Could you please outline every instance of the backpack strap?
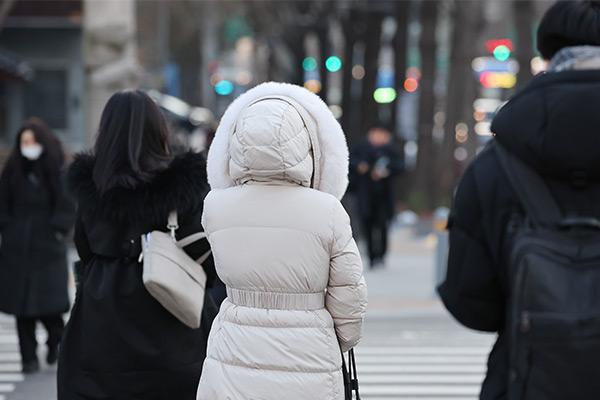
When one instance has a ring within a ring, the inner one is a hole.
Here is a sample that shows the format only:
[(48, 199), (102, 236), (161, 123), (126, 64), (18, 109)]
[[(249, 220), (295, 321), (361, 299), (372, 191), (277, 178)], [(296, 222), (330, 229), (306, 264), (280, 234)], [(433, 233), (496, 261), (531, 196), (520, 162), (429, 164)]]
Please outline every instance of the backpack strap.
[(501, 144), (497, 140), (493, 140), (492, 145), (498, 156), (501, 165), (526, 212), (531, 218), (536, 225), (558, 227), (563, 219), (562, 213), (548, 187), (539, 174), (511, 153)]

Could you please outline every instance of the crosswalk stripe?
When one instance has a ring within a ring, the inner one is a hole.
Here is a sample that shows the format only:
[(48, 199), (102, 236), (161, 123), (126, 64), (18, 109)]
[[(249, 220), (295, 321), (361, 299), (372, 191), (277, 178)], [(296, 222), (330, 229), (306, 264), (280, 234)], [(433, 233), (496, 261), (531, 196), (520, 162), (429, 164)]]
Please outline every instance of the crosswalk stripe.
[[(6, 400), (7, 394), (16, 390), (16, 383), (25, 381), (25, 375), (21, 373), (21, 359), (18, 347), (18, 337), (14, 317), (3, 314), (0, 314), (0, 400)], [(41, 331), (36, 332), (39, 340), (45, 340), (45, 336), (40, 336)]]
[[(11, 345), (15, 344), (18, 345), (18, 337), (16, 336), (14, 331), (11, 333), (1, 333), (0, 331), (0, 345), (7, 344), (11, 344)], [(37, 340), (41, 343), (45, 342), (47, 335), (40, 333), (39, 332), (36, 336)]]
[(367, 399), (366, 395), (406, 396), (407, 395), (413, 396), (426, 395), (443, 395), (445, 400), (449, 395), (472, 396), (478, 396), (481, 387), (477, 385), (468, 386), (464, 385), (441, 385), (437, 386), (409, 385), (360, 385), (361, 398), (364, 394), (366, 399)]
[(419, 383), (438, 384), (475, 384), (480, 385), (484, 379), (482, 374), (471, 375), (463, 374), (408, 374), (404, 375), (392, 374), (369, 374), (364, 376), (360, 380), (360, 384), (391, 384), (402, 383), (415, 384)]
[(355, 349), (357, 369), (361, 398), (367, 400), (477, 400), (487, 371), (487, 359), (495, 339), (495, 335), (482, 335), (462, 328), (450, 320), (443, 321), (440, 317), (438, 325), (413, 326), (397, 333), (394, 341), (374, 330), (369, 342), (360, 345)]
[(0, 362), (5, 361), (20, 361), (21, 359), (20, 354), (16, 352), (12, 352), (14, 353), (0, 353)]
[(430, 373), (434, 374), (441, 373), (463, 373), (467, 374), (480, 373), (484, 374), (486, 370), (485, 365), (415, 365), (411, 364), (401, 365), (364, 365), (359, 361), (357, 361), (359, 374), (372, 373)]
[(484, 356), (455, 356), (457, 357), (447, 356), (424, 355), (416, 356), (386, 356), (376, 355), (374, 356), (360, 356), (360, 363), (364, 365), (367, 364), (417, 364), (449, 364), (453, 365), (460, 364), (474, 365), (485, 363), (488, 357)]
[(21, 364), (19, 363), (0, 363), (0, 372), (17, 372), (21, 371)]
[(485, 347), (361, 347), (357, 347), (355, 352), (357, 356), (365, 354), (363, 355), (482, 355), (487, 356), (489, 349)]
[(0, 374), (0, 382), (19, 382), (24, 381), (25, 377), (23, 374), (19, 373), (2, 373), (4, 374)]
[[(454, 396), (432, 397), (427, 396), (409, 397), (403, 396), (400, 400), (477, 400), (477, 398), (472, 396), (465, 397), (463, 396)], [(371, 396), (366, 397), (361, 394), (361, 398), (371, 400), (386, 400), (397, 399), (397, 397), (391, 397), (387, 396), (383, 397)]]
[(0, 384), (0, 393), (6, 393), (11, 392), (15, 390), (15, 385), (13, 384)]

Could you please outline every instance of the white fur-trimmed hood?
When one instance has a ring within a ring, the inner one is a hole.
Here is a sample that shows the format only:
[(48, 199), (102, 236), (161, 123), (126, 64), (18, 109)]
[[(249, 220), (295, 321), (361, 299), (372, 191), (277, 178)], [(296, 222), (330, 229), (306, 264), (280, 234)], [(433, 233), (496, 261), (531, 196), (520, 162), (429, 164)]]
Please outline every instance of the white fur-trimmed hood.
[(339, 124), (325, 103), (316, 95), (302, 87), (285, 83), (267, 82), (253, 88), (240, 96), (228, 107), (221, 120), (213, 141), (209, 150), (207, 164), (208, 180), (211, 188), (220, 189), (235, 186), (235, 182), (231, 177), (229, 171), (230, 151), (229, 153), (230, 142), (238, 119), (243, 110), (258, 99), (268, 96), (283, 96), (291, 98), (305, 109), (316, 122), (316, 134), (320, 151), (319, 174), (320, 178), (314, 184), (315, 189), (331, 194), (340, 199), (345, 193), (348, 183), (348, 165), (349, 154), (345, 136)]

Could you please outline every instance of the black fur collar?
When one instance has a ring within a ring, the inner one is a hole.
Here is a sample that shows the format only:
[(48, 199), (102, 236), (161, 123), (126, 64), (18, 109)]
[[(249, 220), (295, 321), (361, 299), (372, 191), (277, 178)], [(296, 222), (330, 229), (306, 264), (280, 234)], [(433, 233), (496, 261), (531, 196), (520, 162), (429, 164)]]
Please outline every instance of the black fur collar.
[(141, 184), (134, 189), (117, 187), (110, 190), (100, 197), (93, 182), (92, 175), (94, 163), (94, 157), (87, 153), (81, 153), (76, 156), (68, 171), (67, 179), (69, 190), (77, 199), (80, 208), (87, 210), (100, 217), (116, 221), (126, 221), (132, 223), (149, 222), (160, 223), (171, 210), (177, 209), (180, 215), (196, 210), (201, 209), (204, 198), (209, 190), (206, 174), (206, 163), (203, 155), (189, 152), (175, 157), (167, 169), (160, 172), (149, 182)]

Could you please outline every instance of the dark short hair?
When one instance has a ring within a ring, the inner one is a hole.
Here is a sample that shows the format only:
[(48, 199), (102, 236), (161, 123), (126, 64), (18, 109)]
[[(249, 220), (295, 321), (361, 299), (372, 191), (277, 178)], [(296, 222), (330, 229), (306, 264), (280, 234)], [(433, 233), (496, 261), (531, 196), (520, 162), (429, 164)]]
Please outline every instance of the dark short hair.
[(95, 162), (93, 172), (93, 180), (98, 190), (102, 194), (114, 187), (124, 187), (132, 189), (141, 183), (149, 181), (155, 173), (167, 167), (171, 159), (166, 118), (160, 109), (148, 95), (138, 90), (128, 90), (116, 93), (109, 99), (103, 111), (94, 150)]
[(378, 120), (371, 122), (371, 124), (370, 124), (367, 132), (373, 130), (378, 129), (388, 131), (391, 135), (393, 131), (390, 125), (383, 122), (379, 120)]
[(600, 1), (592, 0), (588, 0), (568, 1), (562, 0), (555, 3), (544, 15), (540, 23), (537, 34), (537, 47), (544, 59), (549, 60), (561, 49), (565, 47), (581, 45), (591, 45), (600, 46)]

